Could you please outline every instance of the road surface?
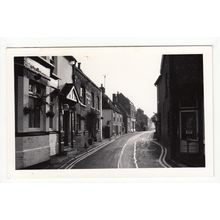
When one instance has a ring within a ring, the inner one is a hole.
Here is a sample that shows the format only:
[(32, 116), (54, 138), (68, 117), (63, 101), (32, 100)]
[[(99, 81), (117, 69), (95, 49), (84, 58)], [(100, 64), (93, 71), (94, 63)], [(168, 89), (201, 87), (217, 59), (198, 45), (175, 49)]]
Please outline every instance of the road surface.
[(137, 132), (124, 135), (120, 137), (106, 146), (99, 150), (93, 153), (86, 154), (82, 157), (75, 160), (70, 163), (64, 168), (73, 169), (85, 169), (108, 168), (158, 168), (169, 167), (165, 160), (166, 153), (166, 149), (158, 143), (153, 141), (153, 131), (146, 131), (144, 132)]

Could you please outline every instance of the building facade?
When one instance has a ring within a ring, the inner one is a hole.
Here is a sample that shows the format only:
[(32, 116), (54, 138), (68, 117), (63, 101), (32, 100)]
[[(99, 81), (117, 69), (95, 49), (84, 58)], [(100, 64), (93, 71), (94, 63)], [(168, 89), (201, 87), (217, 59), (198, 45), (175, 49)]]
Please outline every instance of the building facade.
[(78, 127), (79, 126), (78, 130), (80, 131), (79, 127), (80, 129), (81, 127), (81, 144), (78, 144), (78, 146), (82, 146), (86, 147), (94, 142), (101, 141), (102, 139), (102, 119), (101, 121), (102, 113), (102, 93), (99, 87), (90, 79), (83, 72), (80, 67), (80, 62), (78, 66), (75, 70), (74, 79), (77, 92), (78, 91), (81, 103), (78, 104), (78, 109), (76, 109), (76, 112), (78, 112), (78, 119), (80, 114), (81, 121), (81, 125), (80, 126), (80, 121), (77, 122)]
[(57, 141), (54, 142), (50, 139), (56, 139), (56, 128), (53, 132), (50, 128), (50, 119), (52, 116), (50, 112), (50, 98), (48, 95), (50, 92), (58, 87), (58, 81), (57, 77), (53, 76), (54, 68), (54, 62), (53, 57), (15, 57), (14, 60), (15, 98), (15, 127), (16, 159), (16, 167), (17, 169), (30, 166), (34, 164), (40, 163), (50, 159), (50, 157), (56, 153)]
[(90, 145), (95, 141), (101, 141), (102, 137), (102, 123), (101, 119), (102, 111), (102, 95), (101, 91), (83, 72), (80, 67), (80, 63), (76, 65), (77, 61), (73, 56), (59, 57), (45, 56), (43, 57), (14, 57), (14, 64), (15, 92), (15, 118), (16, 164), (16, 169), (20, 169), (44, 162), (49, 160), (51, 156), (58, 154), (62, 154), (69, 150), (79, 150)]
[(113, 136), (115, 136), (120, 135), (124, 133), (123, 116), (121, 112), (118, 107), (114, 104), (113, 103), (110, 99), (105, 93), (105, 90), (102, 85), (101, 89), (102, 91), (102, 116), (103, 136), (106, 138), (110, 138)]
[(203, 59), (202, 55), (198, 55), (163, 55), (161, 65), (161, 71), (160, 75), (155, 83), (157, 87), (157, 93), (158, 107), (156, 128), (157, 138), (168, 148), (168, 158), (184, 163), (189, 166), (204, 166), (205, 162), (204, 147), (205, 149), (204, 136), (204, 106), (203, 83)]
[(135, 132), (136, 130), (135, 131), (136, 115), (136, 110), (134, 104), (126, 97), (121, 93), (116, 93), (118, 94), (113, 94), (113, 103), (117, 105), (121, 112), (123, 116), (123, 120), (125, 131), (125, 133)]

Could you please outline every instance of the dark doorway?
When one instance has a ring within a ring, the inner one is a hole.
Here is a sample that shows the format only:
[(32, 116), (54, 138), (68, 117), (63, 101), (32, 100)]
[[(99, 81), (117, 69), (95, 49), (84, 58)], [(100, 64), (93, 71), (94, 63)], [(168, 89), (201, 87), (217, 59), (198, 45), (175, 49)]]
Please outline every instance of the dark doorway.
[(63, 123), (64, 135), (64, 146), (68, 146), (69, 144), (69, 131), (70, 133), (69, 128), (69, 111), (64, 111)]

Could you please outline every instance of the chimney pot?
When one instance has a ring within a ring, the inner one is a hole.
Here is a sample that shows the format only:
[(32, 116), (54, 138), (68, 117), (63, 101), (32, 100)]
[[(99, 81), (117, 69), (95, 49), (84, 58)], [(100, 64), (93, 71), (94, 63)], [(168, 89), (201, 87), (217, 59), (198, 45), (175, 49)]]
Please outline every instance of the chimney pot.
[(81, 63), (79, 61), (78, 66), (78, 68), (81, 69)]
[(112, 97), (113, 103), (117, 103), (117, 98), (116, 94), (113, 94)]
[(102, 83), (100, 88), (103, 94), (105, 94), (105, 87), (104, 89), (103, 85)]

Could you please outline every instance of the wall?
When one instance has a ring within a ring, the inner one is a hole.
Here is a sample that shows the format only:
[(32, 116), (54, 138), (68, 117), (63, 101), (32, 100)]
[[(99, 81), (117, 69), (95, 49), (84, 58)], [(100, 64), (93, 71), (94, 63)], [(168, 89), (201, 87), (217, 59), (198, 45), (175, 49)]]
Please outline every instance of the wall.
[(40, 136), (20, 137), (16, 137), (16, 146), (21, 146), (16, 149), (16, 169), (20, 169), (21, 168), (30, 166), (46, 161), (50, 159), (50, 151), (48, 135), (42, 135), (44, 136)]
[[(76, 114), (80, 114), (83, 118), (86, 118), (88, 113), (92, 111), (95, 111), (97, 115), (99, 123), (99, 128), (97, 127), (98, 125), (96, 125), (96, 131), (97, 131), (96, 135), (97, 141), (101, 141), (102, 131), (101, 121), (102, 111), (101, 107), (102, 99), (101, 92), (99, 88), (78, 68), (76, 67), (74, 71), (75, 79), (75, 86), (78, 93), (79, 95), (81, 86), (85, 87), (86, 93), (86, 95), (85, 104), (77, 104), (76, 109)], [(89, 134), (86, 126), (82, 128), (78, 135), (80, 135), (81, 139), (85, 139), (87, 141), (81, 146), (88, 145)], [(94, 108), (92, 105), (92, 92), (94, 95)], [(99, 103), (98, 102), (98, 97), (99, 99)], [(99, 105), (99, 109), (98, 110), (98, 105)]]
[[(114, 112), (113, 115), (113, 119), (116, 119), (114, 120), (113, 121), (113, 130), (114, 128), (113, 132), (117, 135), (121, 135), (122, 133), (122, 132), (123, 116), (119, 113), (118, 112)], [(118, 128), (115, 127), (117, 126)]]
[[(198, 105), (197, 108), (199, 116), (199, 140), (201, 148), (204, 135), (203, 130), (204, 123), (203, 125), (203, 88), (202, 65), (202, 56), (194, 55), (165, 55), (162, 60), (162, 66), (160, 79), (157, 83), (158, 105), (158, 118), (157, 129), (158, 137), (162, 144), (168, 148), (168, 158), (173, 158), (179, 160), (184, 157), (180, 153), (180, 101), (183, 98), (187, 100), (192, 100), (195, 95), (197, 100)], [(196, 160), (196, 156), (190, 159), (191, 161)], [(186, 158), (190, 158), (189, 154)], [(191, 110), (194, 109), (189, 106)], [(184, 110), (188, 110), (185, 107)]]
[(58, 77), (60, 78), (59, 83), (59, 88), (62, 88), (63, 87), (65, 83), (73, 83), (72, 76), (72, 66), (71, 66), (69, 61), (64, 57), (63, 56), (59, 56), (58, 58), (57, 56), (56, 68), (56, 72)]
[(135, 107), (133, 103), (121, 93), (116, 93), (118, 94), (113, 94), (113, 101), (117, 104), (121, 111), (123, 116), (123, 120), (125, 128), (125, 132), (134, 132), (135, 130), (135, 121), (136, 123), (135, 114)]

